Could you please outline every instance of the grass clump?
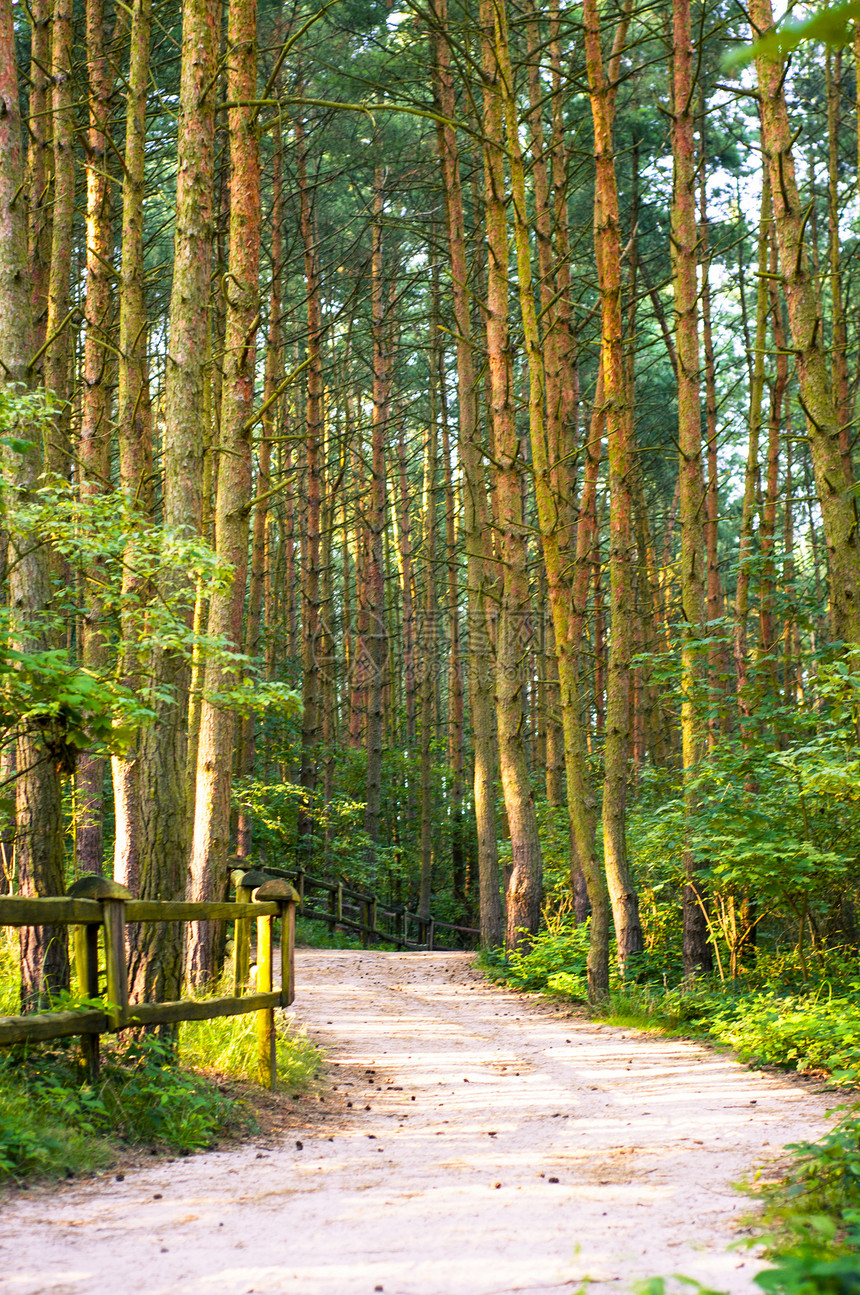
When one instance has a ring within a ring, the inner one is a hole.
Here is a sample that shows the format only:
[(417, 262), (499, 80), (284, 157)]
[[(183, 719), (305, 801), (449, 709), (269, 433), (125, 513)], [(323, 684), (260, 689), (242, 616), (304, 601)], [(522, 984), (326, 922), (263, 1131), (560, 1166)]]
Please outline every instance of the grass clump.
[[(243, 1080), (255, 1080), (257, 1073), (257, 1042), (254, 1015), (247, 1016), (184, 1022), (180, 1027), (180, 1054), (185, 1065), (204, 1072), (213, 1072)], [(289, 1088), (293, 1093), (308, 1086), (318, 1074), (321, 1063), (321, 1052), (304, 1034), (297, 1031), (285, 1017), (276, 1015), (276, 1049), (278, 1086)]]
[(0, 928), (0, 1015), (16, 1015), (20, 1010), (19, 970), (20, 962), (19, 947), (16, 930), (12, 928)]

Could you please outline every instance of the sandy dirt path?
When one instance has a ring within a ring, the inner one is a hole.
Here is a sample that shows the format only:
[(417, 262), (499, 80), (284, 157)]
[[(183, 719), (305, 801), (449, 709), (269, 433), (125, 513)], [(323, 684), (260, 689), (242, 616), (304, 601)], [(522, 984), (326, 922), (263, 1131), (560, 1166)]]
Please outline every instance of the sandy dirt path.
[(286, 1132), (281, 1140), (128, 1171), (120, 1184), (111, 1177), (6, 1200), (0, 1214), (0, 1288), (9, 1295), (244, 1295), (251, 1292), (299, 1295), (496, 1295), (572, 1292), (587, 1278), (594, 1292), (629, 1291), (634, 1280), (681, 1272), (734, 1295), (751, 1292), (757, 1261), (744, 1251), (728, 1251), (749, 1203), (730, 1185), (778, 1155), (785, 1143), (822, 1133), (828, 1099), (781, 1078), (752, 1072), (695, 1044), (594, 1025), (544, 1002), (489, 986), (470, 965), (469, 955), (307, 951), (298, 955), (296, 1017), (328, 1052), (332, 1091), (308, 1130)]

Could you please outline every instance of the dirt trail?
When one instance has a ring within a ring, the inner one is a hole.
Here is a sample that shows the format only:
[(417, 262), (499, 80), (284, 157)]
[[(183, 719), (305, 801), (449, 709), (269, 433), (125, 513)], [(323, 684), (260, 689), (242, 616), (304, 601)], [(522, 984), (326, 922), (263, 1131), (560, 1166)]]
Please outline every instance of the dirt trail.
[(107, 1178), (4, 1202), (0, 1224), (0, 1289), (12, 1295), (244, 1295), (248, 1292), (300, 1295), (524, 1295), (573, 1290), (586, 1278), (596, 1291), (628, 1291), (636, 1279), (681, 1272), (734, 1295), (750, 1292), (758, 1262), (744, 1251), (727, 1252), (749, 1203), (730, 1185), (777, 1155), (785, 1143), (822, 1133), (828, 1099), (780, 1078), (753, 1072), (693, 1044), (593, 1025), (537, 1001), (486, 985), (465, 955), (307, 951), (298, 955), (296, 1016), (328, 1052), (334, 1093), (309, 1132), (291, 1132), (275, 1147), (255, 1145), (129, 1171), (121, 1184)]

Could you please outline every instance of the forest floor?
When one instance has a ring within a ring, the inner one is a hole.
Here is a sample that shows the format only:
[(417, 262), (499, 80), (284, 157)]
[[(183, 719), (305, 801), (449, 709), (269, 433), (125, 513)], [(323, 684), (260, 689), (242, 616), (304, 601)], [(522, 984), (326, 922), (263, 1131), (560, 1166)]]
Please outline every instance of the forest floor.
[(0, 1286), (7, 1295), (244, 1295), (253, 1291), (282, 1295), (522, 1295), (573, 1291), (590, 1280), (589, 1293), (630, 1291), (635, 1281), (679, 1272), (732, 1295), (750, 1292), (761, 1263), (745, 1249), (732, 1249), (752, 1205), (731, 1185), (778, 1160), (784, 1144), (821, 1135), (832, 1099), (800, 1081), (747, 1069), (725, 1055), (689, 1041), (603, 1026), (550, 1001), (489, 985), (467, 955), (304, 950), (297, 955), (296, 1018), (327, 1053), (326, 1088), (297, 1104), (288, 1093), (264, 1105), (264, 1133), (244, 1145), (175, 1161), (155, 1160), (68, 1186), (38, 1188), (4, 1199), (0, 1229)]

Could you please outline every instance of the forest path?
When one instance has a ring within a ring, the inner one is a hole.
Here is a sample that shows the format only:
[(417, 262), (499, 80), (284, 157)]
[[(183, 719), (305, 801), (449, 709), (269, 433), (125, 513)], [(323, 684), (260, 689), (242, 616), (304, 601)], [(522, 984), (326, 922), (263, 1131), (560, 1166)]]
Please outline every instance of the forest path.
[(822, 1133), (829, 1100), (781, 1077), (752, 1072), (693, 1043), (596, 1025), (549, 1003), (489, 985), (471, 965), (471, 955), (306, 950), (298, 954), (295, 1017), (327, 1052), (332, 1091), (309, 1128), (278, 1140), (128, 1171), (121, 1185), (110, 1177), (5, 1201), (0, 1226), (0, 1288), (9, 1295), (240, 1295), (260, 1291), (278, 1295), (523, 1295), (574, 1291), (585, 1278), (596, 1282), (591, 1292), (628, 1291), (635, 1280), (681, 1272), (734, 1295), (750, 1292), (759, 1263), (744, 1251), (727, 1251), (750, 1204), (730, 1185), (778, 1155), (785, 1143)]

